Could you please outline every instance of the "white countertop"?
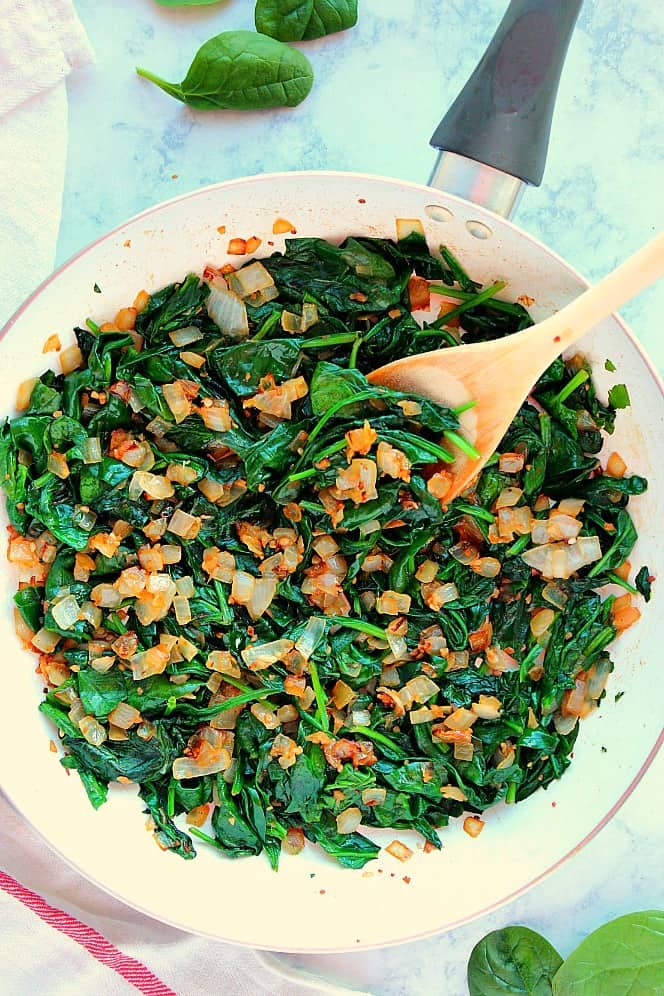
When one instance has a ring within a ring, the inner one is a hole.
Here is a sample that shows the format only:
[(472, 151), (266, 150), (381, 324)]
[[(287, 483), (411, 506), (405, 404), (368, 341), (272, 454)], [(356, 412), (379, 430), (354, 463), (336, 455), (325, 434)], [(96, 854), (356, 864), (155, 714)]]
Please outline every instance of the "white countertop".
[[(220, 30), (252, 27), (253, 2), (234, 0), (218, 6), (177, 10), (160, 7), (151, 0), (77, 0), (76, 5), (97, 54), (97, 64), (70, 77), (70, 144), (58, 262), (147, 205), (212, 182), (258, 172), (325, 168), (365, 171), (425, 182), (435, 157), (427, 142), (432, 130), (478, 61), (505, 7), (503, 0), (360, 0), (361, 20), (356, 30), (305, 45), (317, 78), (311, 97), (295, 110), (246, 113), (194, 113), (135, 76), (132, 68), (139, 63), (173, 81), (182, 78), (198, 45)], [(661, 112), (664, 7), (649, 0), (587, 0), (573, 37), (559, 93), (544, 186), (526, 191), (517, 221), (594, 280), (662, 227)], [(290, 959), (335, 981), (385, 996), (465, 993), (465, 965), (473, 944), (491, 928), (522, 922), (543, 932), (566, 955), (583, 936), (606, 919), (631, 910), (664, 906), (661, 820), (656, 817), (664, 767), (661, 756), (614, 819), (589, 845), (531, 892), (497, 912), (452, 933), (393, 949), (352, 955)], [(625, 308), (624, 314), (660, 369), (664, 369), (664, 340), (660, 328), (664, 305), (662, 283)]]

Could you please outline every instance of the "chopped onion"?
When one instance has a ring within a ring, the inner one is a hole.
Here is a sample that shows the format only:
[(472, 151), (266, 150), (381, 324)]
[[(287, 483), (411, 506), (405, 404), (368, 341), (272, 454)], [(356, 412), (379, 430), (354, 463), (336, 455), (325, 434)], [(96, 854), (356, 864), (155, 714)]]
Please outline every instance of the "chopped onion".
[(340, 709), (344, 708), (357, 698), (357, 693), (340, 678), (335, 684), (332, 693), (332, 700), (336, 708)]
[(142, 718), (140, 712), (132, 706), (125, 702), (120, 702), (109, 714), (108, 718), (110, 723), (119, 728), (126, 730), (132, 726), (140, 723)]
[(83, 365), (84, 360), (82, 352), (77, 344), (73, 344), (60, 352), (59, 356), (62, 373), (66, 375), (79, 368)]
[(325, 633), (327, 624), (323, 618), (317, 616), (313, 616), (308, 619), (304, 629), (294, 645), (295, 650), (306, 660), (310, 658)]
[(166, 470), (166, 478), (170, 481), (185, 486), (189, 485), (196, 481), (199, 475), (199, 471), (184, 464), (176, 463), (170, 463)]
[(461, 564), (468, 565), (478, 558), (479, 553), (476, 547), (467, 541), (463, 541), (456, 544), (449, 549), (449, 554)]
[(618, 478), (622, 478), (625, 474), (627, 467), (626, 463), (618, 453), (612, 452), (608, 459), (605, 472), (607, 476)]
[(415, 234), (425, 236), (423, 224), (419, 218), (397, 218), (395, 222), (396, 228), (397, 240), (401, 241), (410, 235)]
[(463, 825), (464, 830), (470, 837), (477, 838), (484, 828), (485, 822), (477, 817), (470, 816), (465, 818)]
[(17, 636), (22, 640), (28, 643), (32, 642), (35, 635), (35, 633), (26, 622), (17, 606), (14, 606), (13, 612), (14, 622), (14, 628)]
[(350, 723), (351, 727), (360, 727), (369, 726), (371, 722), (371, 713), (366, 709), (356, 709), (351, 712), (350, 717)]
[(55, 451), (53, 451), (48, 455), (47, 462), (47, 469), (56, 476), (61, 479), (69, 478), (70, 472), (66, 456)]
[(361, 810), (357, 807), (350, 807), (337, 815), (336, 820), (337, 831), (341, 834), (350, 834), (357, 830), (362, 820), (362, 815)]
[(387, 590), (379, 595), (377, 600), (376, 607), (377, 611), (383, 614), (391, 615), (395, 616), (408, 613), (411, 605), (411, 596), (391, 590)]
[(270, 605), (276, 594), (278, 585), (278, 579), (272, 575), (268, 575), (256, 580), (250, 597), (246, 604), (247, 610), (253, 621), (259, 619), (265, 612)]
[(514, 487), (504, 487), (496, 500), (495, 506), (497, 510), (504, 508), (508, 508), (517, 505), (523, 494), (522, 488)]
[(18, 388), (16, 397), (15, 406), (18, 411), (24, 411), (29, 407), (32, 393), (36, 384), (38, 383), (39, 379), (37, 376), (26, 380), (21, 383)]
[(198, 341), (203, 338), (203, 333), (195, 326), (188, 326), (183, 328), (175, 330), (169, 333), (169, 337), (174, 345), (181, 348), (194, 342)]
[(359, 533), (364, 536), (368, 535), (381, 529), (381, 524), (379, 520), (373, 519), (361, 524), (359, 527)]
[(466, 668), (469, 664), (469, 655), (468, 651), (452, 651), (448, 654), (446, 671), (453, 671)]
[(70, 630), (74, 624), (78, 621), (80, 611), (80, 607), (74, 595), (70, 594), (52, 604), (51, 611), (53, 618), (59, 628), (63, 630)]
[(565, 579), (581, 568), (601, 559), (602, 554), (598, 536), (584, 537), (579, 536), (573, 545), (561, 542), (534, 547), (522, 554), (522, 558), (528, 565), (537, 570), (546, 578), (553, 579)]
[(203, 403), (198, 410), (198, 412), (206, 427), (212, 431), (217, 432), (226, 432), (230, 430), (233, 425), (228, 404), (226, 400), (215, 400), (210, 404), (208, 399), (204, 399)]
[(247, 666), (252, 670), (261, 670), (278, 661), (286, 659), (294, 647), (293, 641), (286, 639), (281, 639), (261, 644), (251, 644), (241, 651), (241, 655)]
[(478, 718), (476, 713), (463, 707), (459, 707), (445, 718), (443, 722), (446, 727), (452, 730), (464, 731), (471, 728)]
[(83, 448), (83, 462), (89, 465), (98, 463), (102, 461), (102, 451), (100, 438), (95, 436), (96, 437), (89, 437), (84, 441)]
[(390, 844), (386, 846), (385, 850), (399, 861), (405, 862), (411, 858), (414, 852), (407, 846), (398, 840), (394, 840)]
[(585, 503), (584, 499), (566, 498), (561, 500), (556, 511), (563, 514), (576, 518), (580, 514), (584, 507)]
[[(387, 639), (391, 653), (389, 663), (406, 660), (408, 657), (408, 649), (406, 640), (404, 636), (393, 633), (388, 628), (387, 633)], [(388, 661), (384, 660), (384, 664)]]
[(101, 583), (93, 588), (90, 595), (92, 601), (98, 606), (105, 608), (117, 608), (122, 601), (122, 597), (113, 585), (105, 583)]
[(192, 410), (192, 404), (185, 391), (181, 381), (177, 380), (174, 382), (162, 385), (162, 392), (165, 400), (175, 419), (176, 423), (180, 423), (190, 415)]
[(285, 837), (282, 842), (282, 847), (288, 854), (295, 855), (299, 854), (303, 849), (305, 845), (305, 837), (302, 829), (295, 827), (289, 827)]
[(235, 339), (245, 339), (249, 333), (248, 317), (245, 304), (238, 294), (228, 289), (227, 285), (219, 286), (221, 281), (219, 279), (210, 289), (210, 293), (206, 302), (206, 308), (209, 316), (222, 332), (230, 338)]
[(93, 746), (101, 746), (107, 738), (107, 730), (93, 717), (85, 714), (80, 720), (78, 724), (81, 732), (85, 740)]
[(202, 524), (200, 518), (189, 514), (178, 508), (176, 509), (168, 523), (168, 530), (172, 533), (184, 539), (193, 539), (197, 536)]
[(170, 660), (170, 652), (162, 646), (157, 646), (149, 649), (145, 652), (133, 655), (130, 659), (133, 680), (137, 681), (153, 675), (160, 674), (165, 670)]
[(518, 473), (523, 469), (524, 463), (524, 458), (523, 454), (514, 452), (507, 452), (500, 455), (499, 460), (499, 470), (503, 473)]
[(276, 729), (277, 726), (280, 725), (275, 712), (267, 704), (258, 702), (251, 705), (250, 710), (251, 714), (267, 729)]
[(611, 665), (610, 661), (601, 658), (589, 669), (586, 685), (587, 696), (592, 700), (598, 700), (602, 694), (606, 686), (609, 675), (611, 671)]
[(496, 558), (488, 557), (482, 557), (470, 563), (471, 570), (481, 576), (487, 578), (492, 578), (497, 576), (501, 570), (501, 564)]
[(246, 298), (254, 294), (275, 288), (275, 298), (278, 294), (273, 278), (260, 261), (255, 261), (239, 269), (228, 274), (226, 278), (231, 291), (241, 298)]
[(141, 470), (137, 470), (132, 476), (128, 489), (128, 496), (130, 500), (136, 500), (144, 493), (150, 498), (154, 500), (163, 500), (172, 497), (175, 493), (172, 483), (165, 477), (157, 475)]
[(231, 754), (225, 747), (216, 748), (204, 741), (200, 741), (200, 751), (196, 757), (184, 757), (176, 758), (172, 767), (173, 779), (182, 780), (196, 778), (221, 772), (227, 769), (231, 762)]
[(578, 715), (568, 715), (564, 716), (559, 712), (555, 712), (553, 719), (553, 723), (557, 733), (563, 736), (567, 735), (573, 731), (578, 721)]
[(548, 582), (542, 590), (542, 598), (557, 609), (564, 609), (568, 599), (564, 591), (558, 585)]
[(161, 552), (164, 565), (172, 565), (181, 561), (182, 553), (182, 548), (176, 545), (166, 544), (161, 547)]
[(540, 609), (531, 615), (530, 626), (531, 632), (536, 639), (540, 637), (550, 629), (555, 619), (555, 614), (553, 610), (549, 609)]
[(459, 598), (459, 593), (456, 585), (452, 582), (442, 583), (435, 581), (428, 584), (422, 584), (421, 588), (422, 598), (429, 608), (436, 612), (446, 604), (454, 601)]
[(182, 626), (186, 625), (191, 622), (192, 618), (191, 610), (188, 598), (178, 594), (173, 600), (173, 605), (177, 623)]
[(478, 702), (472, 703), (471, 708), (472, 712), (476, 714), (479, 718), (486, 720), (494, 720), (499, 719), (502, 711), (502, 705), (499, 699), (494, 696), (489, 696), (481, 694)]
[(430, 583), (434, 581), (438, 572), (440, 566), (437, 562), (427, 559), (419, 566), (415, 574), (417, 580), (424, 583)]
[(32, 638), (32, 645), (38, 650), (44, 653), (52, 653), (55, 649), (58, 643), (61, 638), (59, 634), (50, 631), (42, 627)]

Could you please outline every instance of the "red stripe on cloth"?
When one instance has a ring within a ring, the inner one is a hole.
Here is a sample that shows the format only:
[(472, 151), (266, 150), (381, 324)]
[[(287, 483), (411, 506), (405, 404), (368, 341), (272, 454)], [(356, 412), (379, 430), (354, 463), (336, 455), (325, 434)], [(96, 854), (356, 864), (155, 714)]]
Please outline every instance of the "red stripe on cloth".
[(93, 928), (81, 922), (69, 914), (48, 904), (41, 896), (33, 892), (4, 872), (0, 870), (0, 887), (7, 893), (21, 902), (46, 923), (75, 941), (87, 950), (91, 956), (116, 972), (146, 996), (178, 996), (144, 965), (135, 959), (124, 954)]

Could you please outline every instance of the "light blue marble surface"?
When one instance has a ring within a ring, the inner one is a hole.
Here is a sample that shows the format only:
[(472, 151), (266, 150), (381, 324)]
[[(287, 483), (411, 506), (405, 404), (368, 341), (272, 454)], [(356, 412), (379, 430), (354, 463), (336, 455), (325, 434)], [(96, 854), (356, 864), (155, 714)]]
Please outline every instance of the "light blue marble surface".
[[(59, 261), (132, 214), (153, 203), (208, 183), (255, 172), (324, 168), (357, 170), (425, 181), (435, 158), (427, 139), (483, 51), (506, 5), (502, 0), (360, 0), (361, 20), (356, 30), (304, 46), (318, 78), (312, 95), (298, 109), (247, 114), (192, 112), (135, 76), (134, 65), (141, 64), (172, 80), (181, 79), (198, 44), (222, 29), (252, 27), (253, 2), (230, 0), (221, 6), (177, 11), (159, 7), (150, 0), (77, 0), (76, 4), (97, 54), (97, 64), (70, 77), (70, 140)], [(662, 98), (663, 93), (664, 5), (652, 0), (587, 0), (571, 45), (559, 95), (544, 186), (526, 192), (517, 221), (594, 280), (658, 230), (664, 221)], [(523, 921), (549, 935), (565, 954), (586, 933), (608, 917), (633, 909), (664, 905), (661, 825), (653, 805), (664, 767), (660, 762), (600, 837), (527, 896), (475, 924), (440, 937), (384, 952), (299, 960), (310, 970), (384, 996), (465, 993), (465, 963), (474, 942), (492, 927)], [(664, 365), (664, 287), (660, 284), (623, 311), (661, 369)]]

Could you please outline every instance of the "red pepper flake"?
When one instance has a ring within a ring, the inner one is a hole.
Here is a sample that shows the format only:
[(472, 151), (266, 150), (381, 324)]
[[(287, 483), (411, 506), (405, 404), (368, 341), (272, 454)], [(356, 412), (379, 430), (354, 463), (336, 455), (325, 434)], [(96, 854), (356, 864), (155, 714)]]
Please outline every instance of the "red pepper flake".
[(123, 246), (129, 248), (127, 247), (131, 247), (131, 239), (128, 239), (124, 241)]
[(403, 876), (403, 882), (408, 885), (411, 883), (411, 877), (409, 876)]
[(326, 890), (325, 889), (322, 889), (318, 891), (320, 895), (324, 895), (326, 894)]
[(226, 227), (225, 225), (221, 225), (217, 227), (217, 232), (221, 235), (225, 234), (226, 232)]
[(349, 299), (355, 301), (362, 303), (366, 302), (368, 299), (367, 295), (361, 292), (354, 292), (349, 295)]
[(52, 753), (57, 753), (57, 748), (55, 743), (52, 739), (49, 742), (49, 748)]
[(364, 204), (366, 203), (366, 199), (364, 198), (358, 198), (358, 203), (360, 204)]

